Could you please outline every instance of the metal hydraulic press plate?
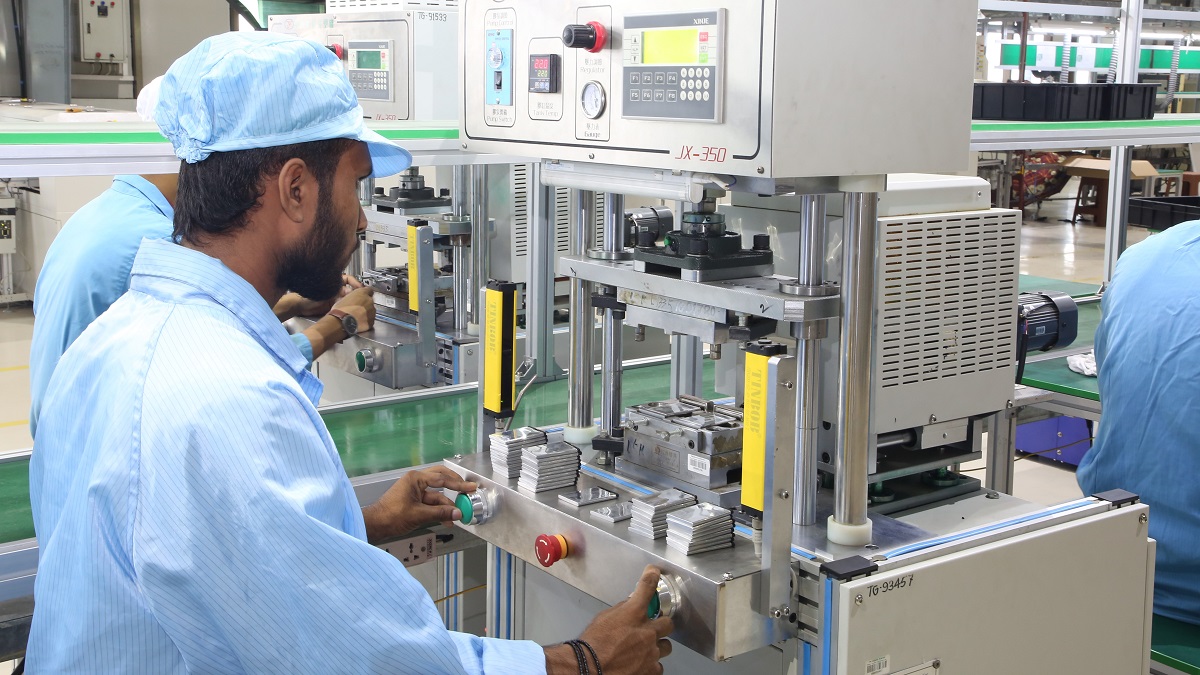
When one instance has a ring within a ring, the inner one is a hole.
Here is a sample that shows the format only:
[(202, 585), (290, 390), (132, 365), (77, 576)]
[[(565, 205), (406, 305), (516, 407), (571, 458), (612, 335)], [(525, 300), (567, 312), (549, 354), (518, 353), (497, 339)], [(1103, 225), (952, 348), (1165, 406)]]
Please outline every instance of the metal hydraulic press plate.
[(761, 563), (750, 540), (736, 536), (733, 547), (690, 556), (669, 547), (665, 538), (654, 540), (629, 534), (629, 521), (610, 522), (590, 515), (593, 509), (610, 509), (614, 503), (578, 508), (560, 502), (559, 494), (600, 487), (617, 494), (621, 502), (650, 493), (629, 480), (600, 478), (585, 467), (575, 488), (533, 494), (517, 490), (515, 480), (493, 476), (489, 452), (445, 461), (447, 466), (491, 492), (492, 513), (481, 523), (461, 527), (531, 564), (538, 564), (533, 544), (540, 534), (560, 534), (570, 542), (570, 555), (546, 568), (546, 572), (607, 604), (623, 601), (646, 565), (658, 566), (676, 582), (682, 599), (673, 616), (676, 628), (671, 637), (688, 648), (714, 660), (722, 660), (786, 639), (790, 633), (787, 624), (754, 611), (752, 599), (758, 585)]

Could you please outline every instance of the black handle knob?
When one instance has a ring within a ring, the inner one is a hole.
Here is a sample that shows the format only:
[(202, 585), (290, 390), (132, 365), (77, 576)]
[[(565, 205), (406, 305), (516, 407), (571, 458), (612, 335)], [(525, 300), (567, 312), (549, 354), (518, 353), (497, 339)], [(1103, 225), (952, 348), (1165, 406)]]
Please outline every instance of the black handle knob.
[(596, 45), (597, 37), (597, 31), (592, 25), (584, 24), (573, 24), (565, 27), (562, 34), (562, 40), (565, 46), (569, 48), (593, 49)]
[(755, 234), (753, 238), (753, 250), (758, 251), (770, 251), (770, 236), (767, 234)]

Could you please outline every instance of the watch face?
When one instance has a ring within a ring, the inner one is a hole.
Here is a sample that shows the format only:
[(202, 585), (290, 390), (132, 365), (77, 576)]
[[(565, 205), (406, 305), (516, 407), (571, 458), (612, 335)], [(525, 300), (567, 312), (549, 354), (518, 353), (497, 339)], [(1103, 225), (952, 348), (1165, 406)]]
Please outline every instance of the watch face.
[(357, 321), (352, 315), (347, 315), (342, 318), (342, 324), (344, 329), (348, 335), (356, 335), (358, 331), (358, 326)]

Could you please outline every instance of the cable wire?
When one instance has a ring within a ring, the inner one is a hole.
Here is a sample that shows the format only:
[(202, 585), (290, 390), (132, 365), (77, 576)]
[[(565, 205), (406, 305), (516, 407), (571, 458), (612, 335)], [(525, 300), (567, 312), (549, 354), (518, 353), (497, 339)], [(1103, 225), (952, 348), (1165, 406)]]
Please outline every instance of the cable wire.
[(513, 415), (506, 420), (505, 423), (504, 430), (506, 431), (510, 429), (513, 423), (519, 406), (526, 392), (533, 383), (539, 378), (535, 374), (523, 387), (514, 400), (513, 409)]

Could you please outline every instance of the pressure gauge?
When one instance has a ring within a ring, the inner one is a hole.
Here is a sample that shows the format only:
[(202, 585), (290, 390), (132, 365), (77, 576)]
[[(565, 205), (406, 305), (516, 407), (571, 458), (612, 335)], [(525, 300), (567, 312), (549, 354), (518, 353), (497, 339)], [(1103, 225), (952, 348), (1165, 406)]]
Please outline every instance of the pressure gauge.
[(504, 58), (504, 52), (499, 46), (493, 45), (488, 52), (488, 62), (493, 69), (498, 68), (503, 64)]
[(606, 105), (606, 95), (603, 87), (598, 81), (589, 81), (583, 87), (581, 94), (581, 102), (584, 113), (589, 119), (596, 119), (604, 113)]

